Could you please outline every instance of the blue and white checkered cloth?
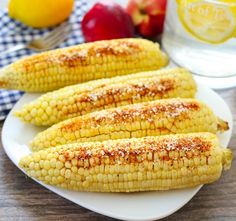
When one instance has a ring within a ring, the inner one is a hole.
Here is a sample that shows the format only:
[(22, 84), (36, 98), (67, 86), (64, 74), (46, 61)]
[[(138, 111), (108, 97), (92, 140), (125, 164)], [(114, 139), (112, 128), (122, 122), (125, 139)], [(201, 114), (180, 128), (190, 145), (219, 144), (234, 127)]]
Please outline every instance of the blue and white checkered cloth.
[[(1, 56), (1, 52), (18, 44), (22, 43), (26, 43), (31, 40), (37, 38), (41, 37), (48, 34), (53, 28), (40, 29), (36, 29), (30, 28), (17, 21), (14, 20), (8, 17), (7, 10), (3, 11), (0, 11), (0, 28), (0, 68), (15, 61), (21, 57), (35, 53), (29, 49), (25, 49), (11, 53), (5, 56)], [(65, 47), (78, 44), (83, 42), (84, 40), (81, 32), (80, 23), (87, 9), (86, 0), (75, 0), (75, 5), (74, 10), (68, 21), (72, 26), (72, 30), (66, 40), (57, 47)], [(21, 96), (24, 92), (9, 90), (0, 90), (0, 120), (6, 119), (5, 118), (16, 102)]]

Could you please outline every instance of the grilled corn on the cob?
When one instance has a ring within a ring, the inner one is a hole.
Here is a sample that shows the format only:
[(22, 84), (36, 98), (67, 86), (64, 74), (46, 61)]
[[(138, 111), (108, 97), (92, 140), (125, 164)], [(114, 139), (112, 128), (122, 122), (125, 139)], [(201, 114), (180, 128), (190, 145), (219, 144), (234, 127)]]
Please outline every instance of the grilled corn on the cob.
[(218, 119), (207, 105), (195, 99), (184, 99), (178, 98), (174, 99), (166, 99), (124, 106), (117, 108), (94, 112), (81, 116), (66, 120), (54, 125), (37, 135), (30, 144), (33, 151), (37, 151), (41, 149), (63, 144), (77, 142), (98, 141), (114, 139), (150, 136), (176, 133), (199, 132), (210, 132), (215, 133), (219, 130), (224, 130), (228, 129), (227, 123)]
[(147, 40), (129, 38), (131, 39), (122, 39), (99, 41), (92, 43), (87, 43), (67, 48), (54, 50), (30, 56), (22, 59), (4, 68), (0, 72), (0, 88), (15, 89), (32, 92), (42, 92), (55, 90), (65, 86), (100, 78), (111, 77), (118, 75), (124, 75), (141, 71), (145, 71), (158, 69), (166, 65), (168, 60), (165, 54), (160, 49), (158, 44)]
[(228, 149), (221, 149), (216, 135), (209, 133), (194, 133), (192, 134), (184, 134), (139, 138), (112, 140), (101, 142), (79, 143), (69, 144), (46, 149), (32, 154), (21, 159), (19, 165), (26, 171), (28, 175), (49, 184), (68, 189), (82, 191), (113, 192), (129, 192), (140, 191), (165, 190), (192, 187), (202, 184), (210, 183), (216, 181), (220, 176), (223, 168), (229, 169), (232, 159), (232, 152)]
[(67, 119), (94, 111), (114, 107), (151, 100), (176, 97), (190, 98), (195, 96), (196, 90), (196, 85), (191, 75), (187, 70), (179, 68), (172, 69), (167, 69), (163, 70), (146, 72), (107, 79), (102, 79), (67, 87), (56, 91), (45, 94), (34, 101), (26, 105), (14, 114), (24, 121), (30, 123), (37, 125), (51, 125), (61, 121)]

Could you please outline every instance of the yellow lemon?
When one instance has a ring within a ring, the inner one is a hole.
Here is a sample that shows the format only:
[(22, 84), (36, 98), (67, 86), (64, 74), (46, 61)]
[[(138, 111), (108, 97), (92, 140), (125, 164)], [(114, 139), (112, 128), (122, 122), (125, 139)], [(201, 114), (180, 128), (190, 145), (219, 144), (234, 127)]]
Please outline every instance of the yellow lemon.
[(73, 9), (73, 6), (74, 0), (46, 0), (48, 1), (40, 0), (10, 0), (8, 7), (9, 12), (9, 16), (15, 19), (20, 21), (25, 24), (32, 27), (39, 28), (47, 27), (55, 25), (60, 23), (69, 17)]
[[(192, 0), (177, 0), (178, 6), (178, 13), (180, 20), (185, 28), (194, 36), (199, 39), (206, 42), (215, 44), (223, 42), (235, 36), (236, 30), (236, 4), (231, 2), (227, 0), (218, 1), (217, 4), (213, 2)], [(227, 5), (223, 3), (230, 3)]]

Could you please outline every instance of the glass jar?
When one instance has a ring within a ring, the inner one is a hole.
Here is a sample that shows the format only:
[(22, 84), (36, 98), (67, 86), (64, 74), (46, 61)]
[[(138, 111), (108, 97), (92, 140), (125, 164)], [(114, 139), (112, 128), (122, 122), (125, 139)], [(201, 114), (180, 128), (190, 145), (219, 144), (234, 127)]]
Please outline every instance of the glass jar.
[(196, 77), (200, 81), (213, 88), (224, 88), (236, 86), (236, 1), (224, 0), (168, 0), (167, 11), (164, 31), (162, 41), (163, 46), (173, 62), (179, 66), (185, 67), (191, 71)]

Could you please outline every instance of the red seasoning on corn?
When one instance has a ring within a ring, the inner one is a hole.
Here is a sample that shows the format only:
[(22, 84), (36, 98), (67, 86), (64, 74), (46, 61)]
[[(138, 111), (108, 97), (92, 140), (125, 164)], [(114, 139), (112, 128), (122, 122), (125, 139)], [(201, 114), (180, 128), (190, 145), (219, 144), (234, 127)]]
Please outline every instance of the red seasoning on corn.
[(41, 92), (50, 91), (61, 88), (65, 86), (106, 77), (111, 77), (119, 75), (126, 75), (132, 73), (143, 71), (154, 70), (159, 69), (167, 64), (168, 60), (166, 55), (160, 50), (159, 44), (146, 40), (129, 38), (131, 39), (122, 39), (101, 41), (73, 46), (68, 48), (58, 49), (38, 54), (23, 58), (8, 66), (0, 70), (0, 88), (15, 89), (31, 92)]
[(32, 150), (35, 151), (53, 146), (77, 142), (101, 141), (105, 140), (137, 137), (154, 136), (158, 135), (179, 133), (200, 132), (210, 132), (215, 133), (218, 131), (223, 131), (228, 129), (228, 124), (214, 115), (211, 109), (206, 104), (194, 99), (166, 99), (149, 102), (130, 105), (96, 112), (66, 120), (54, 125), (37, 135), (36, 136), (31, 143)]
[(21, 109), (15, 112), (15, 115), (25, 122), (41, 126), (42, 125), (51, 125), (60, 121), (85, 114), (95, 111), (137, 103), (154, 100), (166, 98), (182, 97), (183, 98), (193, 98), (196, 92), (196, 85), (191, 74), (187, 70), (179, 68), (172, 69), (168, 69), (146, 72), (97, 80), (92, 81), (85, 83), (66, 87), (53, 92), (46, 93), (34, 101), (26, 105)]
[(47, 149), (34, 153), (22, 158), (19, 164), (21, 168), (25, 170), (28, 175), (45, 183), (72, 190), (83, 191), (108, 192), (127, 192), (176, 189), (192, 187), (213, 182), (219, 179), (223, 169), (229, 169), (232, 161), (232, 152), (228, 149), (221, 148), (217, 136), (210, 133), (195, 133), (191, 134), (184, 134), (150, 137), (126, 139), (112, 140), (101, 142), (78, 143), (68, 144)]

